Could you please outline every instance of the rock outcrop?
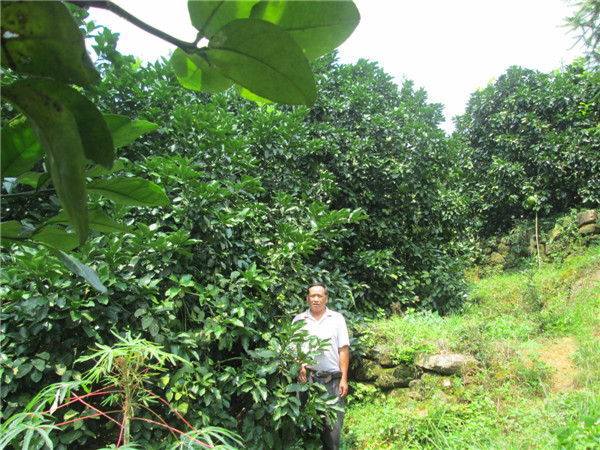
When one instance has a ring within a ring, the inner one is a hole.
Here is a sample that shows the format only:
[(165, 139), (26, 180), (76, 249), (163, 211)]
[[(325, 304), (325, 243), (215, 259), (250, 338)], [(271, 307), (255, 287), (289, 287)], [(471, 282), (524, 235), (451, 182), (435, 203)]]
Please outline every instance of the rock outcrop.
[(378, 345), (370, 349), (360, 365), (353, 370), (351, 377), (357, 381), (371, 383), (382, 390), (389, 391), (395, 389), (408, 387), (417, 380), (425, 373), (442, 376), (460, 376), (478, 366), (479, 362), (473, 356), (454, 353), (442, 352), (433, 354), (425, 353), (417, 354), (412, 364), (394, 362), (394, 354), (398, 352), (396, 347), (392, 345)]

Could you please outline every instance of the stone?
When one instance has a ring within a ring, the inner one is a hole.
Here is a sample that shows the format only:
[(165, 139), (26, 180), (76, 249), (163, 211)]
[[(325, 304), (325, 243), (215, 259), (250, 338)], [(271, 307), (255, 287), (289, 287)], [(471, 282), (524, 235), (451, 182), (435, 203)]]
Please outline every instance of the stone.
[(564, 233), (564, 228), (561, 226), (557, 224), (552, 230), (549, 237), (550, 241), (554, 241), (561, 237)]
[(370, 356), (383, 368), (391, 368), (397, 366), (392, 359), (392, 356), (396, 349), (394, 346), (382, 344), (378, 344), (373, 348)]
[(419, 401), (423, 400), (423, 395), (417, 392), (413, 391), (412, 391), (407, 394), (407, 397), (411, 398), (411, 399)]
[(504, 243), (502, 243), (498, 245), (498, 253), (499, 253), (506, 258), (509, 255), (510, 251), (510, 246)]
[(364, 359), (361, 364), (358, 368), (354, 370), (353, 374), (353, 378), (358, 381), (364, 382), (367, 381), (372, 381), (376, 379), (379, 373), (382, 369), (382, 367), (374, 361), (366, 359)]
[(388, 392), (387, 393), (387, 397), (390, 398), (401, 399), (405, 400), (408, 396), (408, 391), (404, 388), (396, 388), (398, 389), (393, 389)]
[(404, 317), (404, 313), (402, 307), (402, 303), (398, 301), (391, 304), (390, 305), (390, 309), (392, 314), (397, 315), (401, 317)]
[(408, 387), (410, 382), (414, 377), (414, 372), (412, 368), (407, 366), (399, 366), (395, 368), (382, 369), (379, 373), (376, 381), (375, 382), (375, 386), (383, 390), (389, 390), (404, 387)]
[(600, 226), (593, 224), (587, 224), (589, 225), (585, 225), (581, 226), (578, 230), (578, 233), (584, 235), (593, 235), (600, 234)]
[(489, 257), (489, 263), (493, 265), (502, 265), (505, 263), (506, 259), (504, 256), (497, 252), (493, 252)]
[(419, 389), (419, 387), (424, 383), (420, 380), (416, 379), (415, 380), (411, 380), (409, 383), (408, 388), (412, 391)]
[(436, 391), (434, 395), (433, 394), (433, 399), (438, 400), (443, 402), (447, 402), (448, 401), (448, 397), (444, 392), (440, 390), (441, 391)]
[(421, 353), (416, 356), (414, 365), (424, 370), (427, 370), (445, 375), (459, 375), (463, 373), (468, 369), (478, 365), (478, 361), (473, 356), (454, 353), (438, 354), (433, 355), (424, 353)]
[(579, 227), (590, 224), (593, 224), (598, 221), (598, 216), (596, 211), (594, 210), (588, 210), (577, 215), (577, 222)]

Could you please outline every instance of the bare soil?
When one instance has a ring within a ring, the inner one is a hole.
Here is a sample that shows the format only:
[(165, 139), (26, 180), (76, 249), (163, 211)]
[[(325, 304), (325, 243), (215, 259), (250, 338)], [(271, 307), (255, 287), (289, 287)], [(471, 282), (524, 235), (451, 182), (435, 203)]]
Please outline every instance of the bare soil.
[(576, 350), (576, 340), (572, 337), (563, 337), (550, 342), (544, 348), (540, 355), (540, 360), (555, 369), (551, 379), (551, 392), (555, 393), (576, 390), (576, 384), (577, 370), (573, 362), (572, 357)]

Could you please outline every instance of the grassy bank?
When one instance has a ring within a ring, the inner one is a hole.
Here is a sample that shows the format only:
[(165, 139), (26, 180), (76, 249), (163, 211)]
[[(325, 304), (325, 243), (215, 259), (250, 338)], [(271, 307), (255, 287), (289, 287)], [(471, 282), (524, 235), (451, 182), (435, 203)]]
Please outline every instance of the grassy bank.
[(348, 403), (345, 425), (345, 449), (463, 449), (600, 448), (600, 249), (596, 244), (577, 256), (569, 257), (560, 265), (535, 266), (517, 273), (501, 274), (473, 281), (470, 301), (461, 314), (448, 317), (410, 312), (404, 316), (370, 323), (365, 331), (365, 342), (370, 345), (401, 337), (404, 344), (398, 350), (398, 359), (410, 361), (418, 351), (451, 351), (471, 354), (481, 362), (480, 367), (459, 377), (440, 377), (425, 373), (416, 387), (383, 393), (368, 384), (352, 383), (353, 391)]

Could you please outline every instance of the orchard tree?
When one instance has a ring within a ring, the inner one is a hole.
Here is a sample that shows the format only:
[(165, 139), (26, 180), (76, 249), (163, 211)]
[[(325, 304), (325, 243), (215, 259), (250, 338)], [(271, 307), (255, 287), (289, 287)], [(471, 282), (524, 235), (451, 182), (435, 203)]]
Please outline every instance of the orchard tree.
[(474, 214), (480, 221), (479, 226), (485, 236), (509, 228), (518, 218), (531, 217), (538, 211), (546, 215), (568, 212), (570, 208), (597, 207), (600, 201), (600, 185), (598, 175), (600, 171), (600, 108), (598, 100), (600, 81), (598, 72), (586, 71), (581, 62), (547, 74), (514, 66), (491, 85), (471, 95), (465, 114), (458, 118), (456, 137), (464, 143), (466, 185), (472, 196)]
[[(262, 182), (267, 191), (282, 191), (296, 198), (307, 197), (320, 200), (333, 209), (363, 210), (367, 218), (351, 225), (351, 235), (337, 242), (320, 242), (307, 260), (315, 272), (345, 274), (345, 280), (334, 283), (342, 288), (360, 311), (371, 311), (387, 307), (394, 302), (446, 312), (456, 309), (463, 301), (461, 266), (463, 252), (460, 244), (464, 229), (464, 202), (459, 196), (455, 149), (439, 127), (442, 120), (441, 105), (429, 104), (424, 90), (415, 90), (412, 82), (406, 80), (400, 89), (386, 73), (375, 64), (363, 60), (351, 65), (338, 64), (334, 54), (320, 59), (315, 66), (320, 98), (309, 112), (300, 107), (289, 113), (255, 111), (250, 122), (240, 123), (251, 136), (252, 150), (260, 165)], [(282, 284), (280, 293), (285, 299), (289, 296), (286, 284)]]
[(576, 10), (573, 16), (568, 17), (566, 20), (567, 25), (574, 33), (578, 34), (578, 42), (583, 43), (586, 50), (586, 57), (591, 66), (597, 69), (600, 64), (600, 0), (582, 0), (575, 4)]
[[(101, 68), (103, 82), (87, 56), (81, 35), (65, 4), (57, 2), (2, 2), (3, 117), (2, 172), (14, 195), (3, 198), (3, 217), (13, 219), (2, 224), (3, 254), (2, 288), (3, 318), (2, 403), (5, 420), (25, 405), (46, 383), (76, 381), (87, 367), (75, 364), (94, 344), (109, 345), (116, 343), (112, 332), (139, 331), (191, 364), (176, 367), (159, 381), (170, 404), (196, 428), (216, 424), (242, 430), (247, 444), (255, 449), (301, 445), (311, 439), (307, 433), (299, 434), (298, 423), (308, 427), (327, 405), (317, 396), (305, 412), (299, 411), (295, 393), (305, 387), (293, 384), (297, 363), (290, 350), (295, 334), (280, 320), (281, 306), (268, 290), (273, 281), (264, 261), (304, 257), (316, 242), (337, 240), (336, 235), (347, 233), (347, 224), (363, 219), (360, 211), (330, 211), (324, 203), (308, 199), (296, 207), (283, 195), (272, 207), (257, 199), (263, 189), (246, 141), (235, 135), (237, 117), (229, 113), (230, 94), (213, 93), (235, 85), (243, 97), (311, 105), (317, 92), (307, 60), (334, 48), (355, 28), (359, 16), (352, 2), (189, 2), (191, 20), (209, 40), (207, 48), (196, 48), (196, 43), (180, 43), (171, 61), (177, 78), (187, 87), (214, 94), (213, 98), (174, 88), (172, 71), (160, 63), (143, 69), (116, 52), (105, 29), (95, 45), (109, 63)], [(119, 431), (111, 424), (78, 421), (53, 438), (56, 448), (108, 444)], [(272, 246), (280, 227), (264, 228), (264, 217), (283, 215), (290, 221), (290, 211), (305, 229), (294, 233), (297, 248), (290, 248), (284, 239)], [(133, 439), (149, 448), (166, 440), (163, 429), (138, 421), (130, 427)], [(151, 88), (185, 102), (174, 106), (172, 122), (153, 124), (166, 107), (148, 93)], [(168, 156), (136, 157), (136, 164), (123, 157), (148, 148), (155, 137), (169, 143)], [(103, 6), (136, 21), (109, 2), (68, 2), (82, 6)], [(114, 84), (122, 76), (122, 96), (112, 96)], [(98, 290), (93, 292), (80, 278), (72, 278), (71, 271), (81, 275)], [(24, 204), (19, 199), (40, 195), (39, 200)], [(192, 139), (190, 123), (201, 133)], [(141, 419), (155, 419), (146, 409)], [(69, 417), (86, 411), (68, 410)]]
[[(198, 29), (197, 39), (190, 43), (182, 42), (142, 22), (108, 0), (60, 2), (8, 1), (2, 3), (2, 60), (3, 76), (2, 97), (28, 118), (26, 122), (17, 117), (2, 133), (11, 135), (2, 144), (2, 176), (18, 180), (44, 156), (46, 172), (32, 181), (32, 175), (27, 174), (26, 181), (37, 189), (44, 188), (51, 179), (65, 214), (56, 223), (72, 225), (82, 246), (88, 236), (90, 227), (100, 219), (88, 215), (87, 192), (96, 192), (113, 200), (130, 204), (158, 206), (166, 204), (166, 196), (145, 179), (95, 180), (89, 182), (89, 169), (96, 165), (94, 175), (113, 170), (115, 158), (115, 134), (121, 132), (131, 139), (132, 130), (122, 131), (121, 127), (136, 128), (125, 118), (105, 118), (84, 94), (70, 86), (90, 87), (99, 81), (100, 75), (87, 54), (82, 34), (67, 6), (105, 8), (177, 46), (171, 61), (183, 86), (212, 93), (223, 91), (233, 86), (244, 96), (287, 103), (312, 105), (316, 98), (316, 88), (308, 61), (329, 51), (345, 40), (358, 24), (359, 14), (352, 2), (189, 1), (188, 7), (192, 24)], [(37, 238), (46, 246), (56, 239), (62, 242), (72, 240), (58, 224), (52, 231), (54, 239), (40, 238), (40, 226), (26, 227), (17, 220), (2, 225), (3, 242)], [(197, 47), (203, 37), (209, 40), (205, 47)], [(77, 263), (60, 254), (66, 264)], [(78, 272), (85, 276), (89, 271), (84, 268)], [(103, 215), (101, 227), (109, 222)], [(132, 191), (142, 198), (130, 198)]]

